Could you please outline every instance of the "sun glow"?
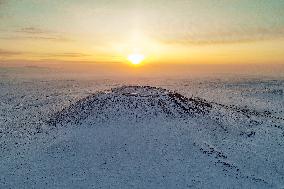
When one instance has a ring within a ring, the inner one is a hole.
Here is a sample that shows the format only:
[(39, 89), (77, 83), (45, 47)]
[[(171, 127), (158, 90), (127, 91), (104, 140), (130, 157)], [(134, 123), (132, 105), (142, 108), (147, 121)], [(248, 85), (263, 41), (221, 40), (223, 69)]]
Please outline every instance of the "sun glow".
[(128, 57), (128, 59), (132, 64), (137, 65), (141, 63), (145, 58), (145, 56), (141, 54), (135, 53), (134, 54), (130, 54)]

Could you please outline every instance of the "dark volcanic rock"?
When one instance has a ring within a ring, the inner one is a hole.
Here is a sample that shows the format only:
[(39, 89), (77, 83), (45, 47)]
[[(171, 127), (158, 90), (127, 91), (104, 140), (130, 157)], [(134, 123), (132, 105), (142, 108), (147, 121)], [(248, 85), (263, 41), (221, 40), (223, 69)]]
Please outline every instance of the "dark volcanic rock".
[(115, 119), (113, 120), (120, 119), (135, 120), (148, 119), (159, 116), (166, 117), (179, 117), (199, 115), (204, 115), (208, 113), (212, 106), (204, 100), (197, 98), (187, 98), (175, 92), (173, 92), (160, 88), (145, 86), (125, 86), (123, 87), (115, 88), (108, 91), (96, 93), (80, 100), (70, 106), (65, 108), (61, 111), (53, 115), (48, 122), (52, 125), (65, 125), (69, 123), (77, 124), (91, 116), (96, 120), (106, 120), (110, 118)]

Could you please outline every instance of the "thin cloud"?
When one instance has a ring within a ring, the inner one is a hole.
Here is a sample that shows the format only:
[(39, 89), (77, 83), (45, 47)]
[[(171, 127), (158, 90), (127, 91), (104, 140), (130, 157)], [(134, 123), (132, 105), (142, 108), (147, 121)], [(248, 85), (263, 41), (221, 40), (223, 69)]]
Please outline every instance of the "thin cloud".
[(166, 34), (158, 36), (154, 36), (159, 40), (164, 43), (169, 44), (181, 44), (188, 45), (186, 44), (199, 45), (222, 44), (226, 44), (243, 43), (259, 41), (278, 39), (284, 38), (284, 27), (282, 28), (268, 28), (270, 29), (265, 28), (245, 29), (233, 30), (229, 31), (229, 30), (205, 32), (196, 34), (196, 33), (187, 32), (176, 34)]
[(22, 28), (18, 30), (16, 30), (16, 32), (24, 34), (37, 34), (35, 35), (41, 34), (39, 35), (44, 34), (53, 34), (56, 32), (47, 31), (49, 30), (44, 30), (39, 28), (33, 27), (26, 27)]
[(62, 42), (69, 42), (73, 41), (72, 39), (61, 36), (2, 36), (4, 37), (0, 37), (0, 39), (9, 40), (48, 40)]
[(50, 57), (56, 57), (61, 58), (59, 57), (71, 58), (75, 58), (86, 57), (90, 56), (89, 54), (79, 53), (73, 52), (69, 52), (67, 53), (48, 53), (42, 54), (39, 56)]
[(32, 57), (43, 58), (82, 58), (86, 57), (91, 56), (91, 55), (83, 53), (75, 52), (56, 53), (37, 53), (21, 51), (16, 51), (0, 49), (0, 57), (4, 57), (9, 58), (7, 57), (12, 57), (20, 55)]
[(12, 51), (0, 49), (0, 56), (14, 56), (24, 54), (22, 52), (18, 51)]
[(14, 32), (6, 32), (6, 35), (4, 32), (0, 38), (0, 39), (9, 40), (48, 40), (62, 42), (68, 42), (73, 41), (73, 40), (65, 36), (64, 35), (64, 34), (58, 32), (47, 30), (35, 27), (24, 27), (19, 29), (12, 31)]

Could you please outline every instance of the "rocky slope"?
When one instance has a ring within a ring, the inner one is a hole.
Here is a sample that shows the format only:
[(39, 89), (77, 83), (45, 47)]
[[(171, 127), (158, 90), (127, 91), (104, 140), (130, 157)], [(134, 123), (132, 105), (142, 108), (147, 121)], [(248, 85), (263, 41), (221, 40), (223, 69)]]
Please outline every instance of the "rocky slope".
[(65, 108), (57, 113), (49, 120), (49, 124), (54, 125), (66, 125), (70, 123), (77, 124), (91, 116), (93, 120), (105, 120), (110, 119), (114, 120), (119, 119), (133, 120), (140, 121), (144, 119), (154, 119), (157, 117), (168, 117), (175, 118), (208, 114), (212, 106), (204, 100), (191, 98), (187, 98), (177, 93), (165, 90), (165, 89), (146, 86), (124, 86), (126, 87), (115, 88), (108, 91), (98, 93), (82, 99), (70, 106)]

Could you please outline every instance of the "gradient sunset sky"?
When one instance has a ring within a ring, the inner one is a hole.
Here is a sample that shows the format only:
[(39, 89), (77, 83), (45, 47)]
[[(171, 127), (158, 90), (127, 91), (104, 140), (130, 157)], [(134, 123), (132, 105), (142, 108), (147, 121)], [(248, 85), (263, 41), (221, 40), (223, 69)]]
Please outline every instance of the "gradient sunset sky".
[(127, 63), (127, 56), (132, 53), (140, 53), (146, 56), (145, 63), (179, 63), (190, 64), (239, 63), (246, 64), (253, 63), (280, 64), (284, 63), (284, 0), (278, 0), (80, 0), (0, 0), (0, 61), (35, 61), (39, 62), (54, 61), (71, 61), (101, 63)]

